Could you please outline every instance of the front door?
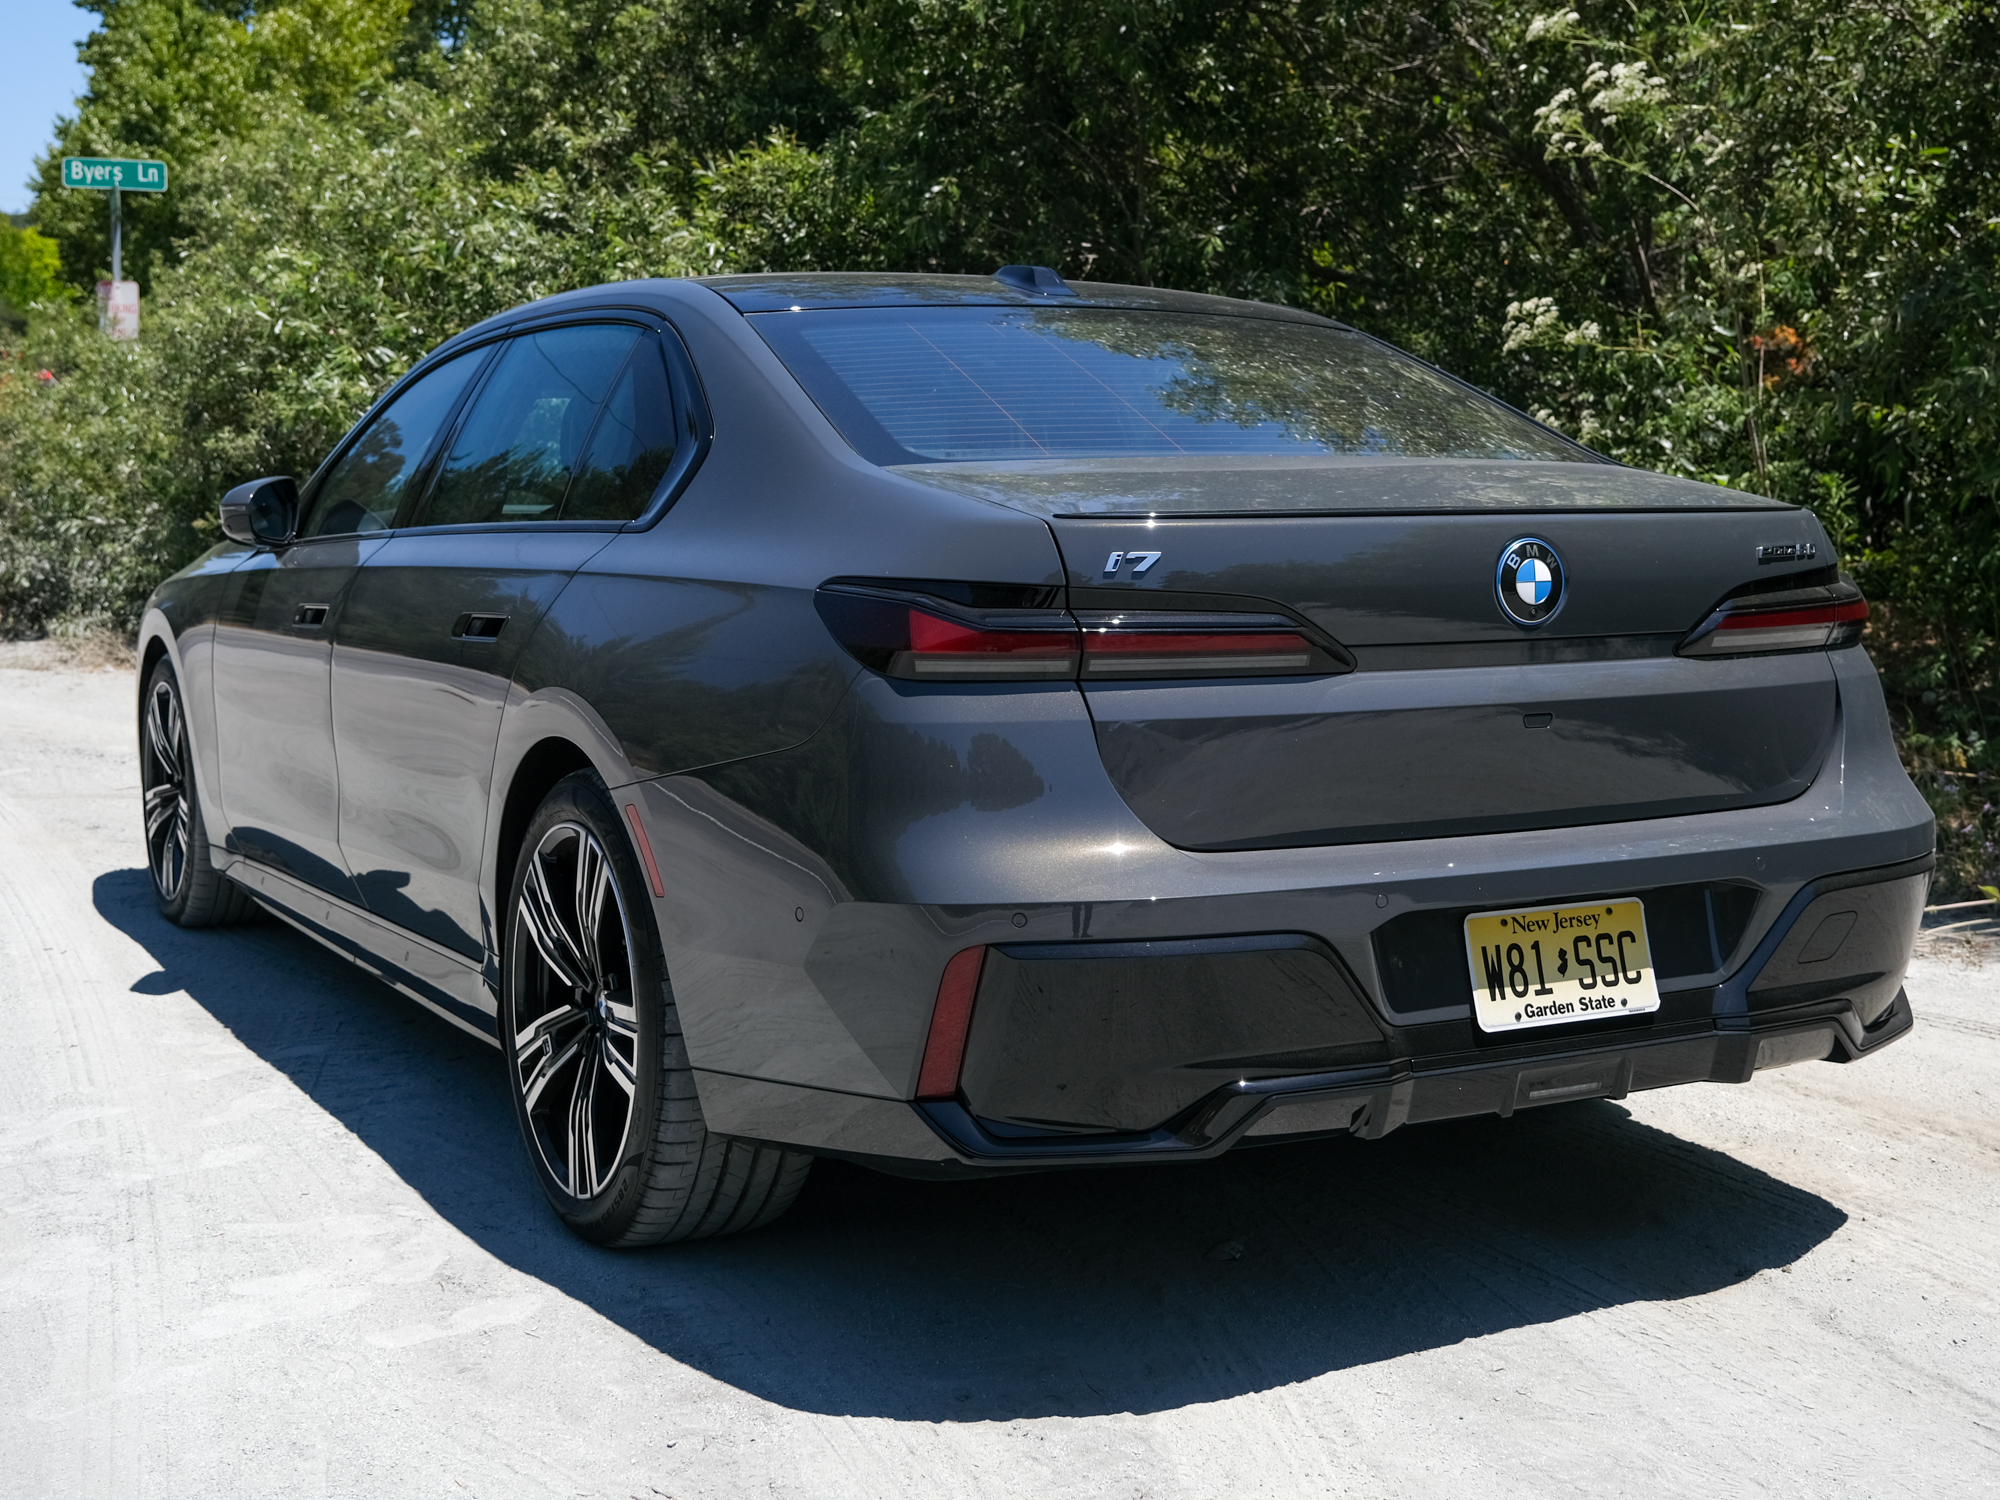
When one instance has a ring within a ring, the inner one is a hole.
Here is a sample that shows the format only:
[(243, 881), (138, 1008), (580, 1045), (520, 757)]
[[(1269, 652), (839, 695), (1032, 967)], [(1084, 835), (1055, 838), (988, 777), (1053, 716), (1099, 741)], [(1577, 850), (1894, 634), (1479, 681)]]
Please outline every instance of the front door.
[(286, 548), (254, 554), (230, 578), (215, 635), (215, 696), (222, 802), (230, 824), (230, 847), (350, 902), (360, 899), (340, 848), (331, 684), (331, 643), (359, 568), (386, 542), (385, 532), (481, 361), (477, 355), (451, 360), (405, 388), (346, 445), (338, 461), (305, 498), (299, 539)]
[(357, 899), (337, 841), (337, 784), (330, 711), (330, 644), (333, 624), (361, 561), (381, 544), (379, 539), (343, 536), (301, 542), (278, 552), (258, 552), (230, 576), (214, 637), (215, 707), (223, 805), (230, 825), (230, 848), (335, 895)]

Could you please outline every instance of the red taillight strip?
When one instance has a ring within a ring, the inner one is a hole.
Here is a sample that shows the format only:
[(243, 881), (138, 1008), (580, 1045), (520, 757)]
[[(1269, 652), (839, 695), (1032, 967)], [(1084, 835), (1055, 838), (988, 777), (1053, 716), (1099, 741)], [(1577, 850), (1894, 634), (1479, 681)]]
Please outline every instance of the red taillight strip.
[(816, 595), (817, 610), (835, 638), (855, 658), (877, 672), (902, 679), (987, 682), (1133, 678), (1328, 675), (1353, 670), (1354, 662), (1338, 645), (1318, 639), (1287, 615), (1238, 612), (1067, 610), (1052, 605), (981, 607), (827, 586)]
[(1073, 629), (1018, 631), (976, 628), (911, 607), (907, 612), (909, 648), (899, 656), (911, 675), (920, 677), (977, 675), (1066, 677), (1072, 675), (1077, 657), (1077, 639)]
[(1789, 600), (1764, 602), (1755, 596), (1725, 602), (1679, 649), (1683, 656), (1712, 657), (1834, 649), (1853, 645), (1859, 640), (1869, 614), (1868, 605), (1851, 583), (1844, 581), (1815, 599), (1799, 602), (1796, 594)]
[(985, 952), (984, 946), (963, 949), (948, 962), (941, 978), (919, 1075), (917, 1097), (921, 1101), (947, 1100), (955, 1096)]
[(1866, 621), (1869, 611), (1865, 599), (1838, 604), (1786, 610), (1733, 612), (1726, 615), (1717, 626), (1717, 631), (1755, 629), (1779, 629), (1791, 627), (1831, 627), (1843, 623)]

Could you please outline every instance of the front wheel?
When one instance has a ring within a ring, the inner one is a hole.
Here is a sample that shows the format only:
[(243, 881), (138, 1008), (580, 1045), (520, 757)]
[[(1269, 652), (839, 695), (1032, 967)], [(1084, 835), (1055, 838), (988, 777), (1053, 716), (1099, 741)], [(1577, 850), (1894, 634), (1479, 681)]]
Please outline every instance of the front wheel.
[(567, 776), (547, 797), (528, 828), (510, 887), (500, 1021), (515, 1114), (543, 1191), (565, 1224), (585, 1239), (613, 1247), (630, 1247), (752, 1230), (777, 1218), (799, 1193), (812, 1157), (714, 1137), (705, 1128), (654, 922), (627, 838), (609, 796), (594, 773)]
[(213, 926), (241, 920), (255, 909), (249, 894), (214, 868), (194, 779), (194, 761), (182, 693), (170, 662), (162, 656), (146, 676), (139, 719), (140, 778), (146, 852), (158, 910), (171, 921), (183, 927)]

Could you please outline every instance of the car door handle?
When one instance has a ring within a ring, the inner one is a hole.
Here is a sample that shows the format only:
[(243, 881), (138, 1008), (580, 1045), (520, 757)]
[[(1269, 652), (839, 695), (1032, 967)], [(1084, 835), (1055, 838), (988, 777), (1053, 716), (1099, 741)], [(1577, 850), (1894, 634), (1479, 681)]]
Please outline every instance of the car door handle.
[(307, 629), (317, 629), (324, 625), (328, 612), (329, 606), (322, 604), (299, 604), (295, 610), (293, 621), (294, 626)]
[(508, 619), (508, 615), (468, 613), (460, 615), (454, 623), (451, 634), (456, 638), (471, 641), (491, 641), (497, 638)]

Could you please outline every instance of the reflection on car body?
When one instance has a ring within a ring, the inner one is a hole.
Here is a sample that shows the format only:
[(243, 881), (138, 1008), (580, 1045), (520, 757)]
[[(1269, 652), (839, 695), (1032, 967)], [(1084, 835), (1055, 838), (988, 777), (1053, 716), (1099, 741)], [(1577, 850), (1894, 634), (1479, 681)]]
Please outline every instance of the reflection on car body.
[[(750, 1229), (783, 1211), (817, 1154), (926, 1175), (1212, 1156), (1260, 1141), (1354, 1133), (1868, 1054), (1911, 1025), (1901, 983), (1930, 870), (1931, 817), (1897, 764), (1876, 675), (1858, 644), (1866, 609), (1812, 515), (1750, 495), (1619, 467), (1365, 334), (1290, 309), (1008, 269), (996, 278), (818, 275), (623, 283), (549, 298), (468, 329), (398, 381), (305, 485), (253, 480), (223, 501), (228, 541), (162, 585), (143, 624), (141, 737), (150, 862), (163, 912), (186, 924), (232, 920), (253, 900), (500, 1048), (530, 1158), (556, 1211), (593, 1240), (630, 1245)], [(1569, 956), (1493, 947), (1506, 914), (1548, 923), (1587, 910), (1618, 914), (1617, 995)]]

